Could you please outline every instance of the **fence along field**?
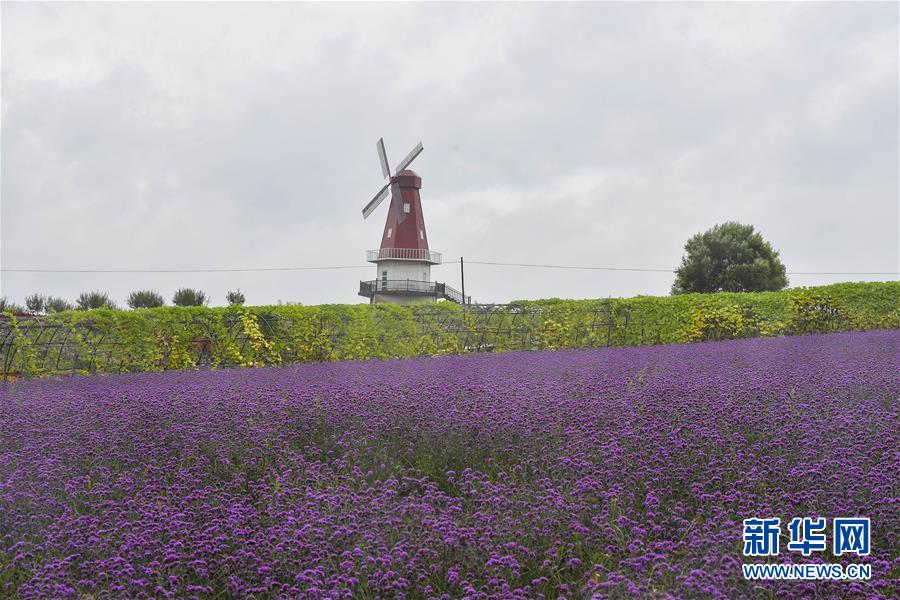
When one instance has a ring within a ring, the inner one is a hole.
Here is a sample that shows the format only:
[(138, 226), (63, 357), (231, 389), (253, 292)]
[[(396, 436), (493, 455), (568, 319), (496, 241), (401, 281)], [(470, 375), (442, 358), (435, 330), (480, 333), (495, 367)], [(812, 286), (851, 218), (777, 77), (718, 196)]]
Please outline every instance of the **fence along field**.
[(625, 346), (890, 328), (900, 328), (900, 282), (850, 283), (766, 293), (729, 293), (591, 300), (544, 300), (464, 307), (448, 302), (412, 306), (366, 305), (159, 308), (130, 311), (103, 310), (63, 312), (40, 317), (4, 317), (0, 322), (0, 365), (4, 379), (67, 373), (103, 373), (245, 366), (263, 366), (305, 362), (391, 358), (486, 352)]

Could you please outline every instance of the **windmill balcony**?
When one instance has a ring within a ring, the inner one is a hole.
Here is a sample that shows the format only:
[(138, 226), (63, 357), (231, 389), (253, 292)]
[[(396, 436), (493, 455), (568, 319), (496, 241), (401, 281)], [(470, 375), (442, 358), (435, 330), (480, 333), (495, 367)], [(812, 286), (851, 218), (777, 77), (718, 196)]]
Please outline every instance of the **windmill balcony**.
[(470, 297), (464, 298), (459, 291), (444, 283), (435, 281), (397, 280), (378, 279), (367, 281), (360, 281), (360, 288), (359, 295), (372, 299), (375, 294), (382, 293), (387, 293), (414, 296), (428, 296), (438, 299), (444, 299), (461, 304), (472, 302)]
[(384, 248), (376, 250), (371, 250), (367, 251), (367, 262), (376, 262), (384, 260), (398, 260), (421, 261), (436, 265), (442, 264), (442, 254), (425, 249), (405, 248)]

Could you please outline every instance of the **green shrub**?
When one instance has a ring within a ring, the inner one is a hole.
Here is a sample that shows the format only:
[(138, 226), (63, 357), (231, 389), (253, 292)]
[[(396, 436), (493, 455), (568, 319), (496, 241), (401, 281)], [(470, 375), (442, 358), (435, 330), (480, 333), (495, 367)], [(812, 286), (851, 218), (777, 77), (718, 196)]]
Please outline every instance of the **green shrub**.
[(23, 313), (25, 308), (8, 300), (4, 297), (0, 297), (0, 313), (9, 313), (16, 314)]
[(44, 295), (36, 293), (25, 297), (25, 303), (26, 307), (29, 312), (42, 314), (46, 312), (47, 297)]
[(75, 309), (75, 305), (63, 298), (50, 296), (46, 301), (46, 311), (49, 313), (58, 312), (62, 312)]
[(851, 322), (849, 311), (840, 300), (825, 292), (810, 290), (796, 290), (788, 293), (788, 304), (790, 313), (788, 325), (792, 333), (798, 334), (813, 333), (825, 333), (846, 330)]
[(848, 318), (850, 323), (849, 328), (856, 330), (887, 329), (891, 329), (900, 328), (900, 307), (894, 311), (886, 314), (882, 314), (866, 309), (856, 312), (851, 313)]
[(242, 305), (246, 302), (245, 296), (239, 289), (234, 291), (228, 291), (226, 295), (226, 300), (229, 305)]
[(37, 353), (34, 347), (32, 329), (25, 323), (20, 323), (14, 314), (9, 319), (11, 339), (4, 339), (6, 355), (4, 359), (4, 368), (18, 376), (27, 377), (34, 377), (41, 375), (37, 358)]
[(133, 309), (146, 308), (155, 308), (164, 306), (165, 302), (162, 295), (152, 290), (133, 291), (128, 297), (127, 302), (128, 306)]
[(93, 291), (89, 292), (82, 292), (76, 301), (77, 306), (77, 310), (91, 310), (105, 308), (116, 310), (117, 307), (110, 297), (108, 293), (99, 291)]
[(181, 288), (174, 293), (173, 300), (173, 305), (181, 307), (204, 306), (207, 302), (206, 294), (201, 291), (188, 288)]
[(75, 309), (74, 305), (64, 299), (59, 297), (47, 296), (40, 294), (33, 294), (25, 298), (26, 306), (29, 312), (36, 314), (45, 314), (53, 312), (61, 312)]
[(734, 304), (720, 307), (710, 306), (701, 308), (695, 311), (688, 330), (688, 341), (724, 340), (751, 337), (759, 334), (760, 320), (751, 307)]

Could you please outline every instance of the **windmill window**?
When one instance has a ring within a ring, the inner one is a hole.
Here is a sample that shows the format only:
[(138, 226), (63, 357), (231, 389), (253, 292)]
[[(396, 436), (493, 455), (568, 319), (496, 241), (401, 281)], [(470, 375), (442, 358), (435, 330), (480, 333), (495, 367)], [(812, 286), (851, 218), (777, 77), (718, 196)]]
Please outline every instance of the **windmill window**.
[(393, 229), (392, 228), (388, 228), (387, 233), (387, 238), (391, 238), (392, 236)]
[(420, 229), (419, 232), (421, 241), (422, 240), (424, 240), (424, 230)]
[(404, 203), (403, 206), (403, 212), (407, 214), (410, 213), (410, 204), (408, 203)]

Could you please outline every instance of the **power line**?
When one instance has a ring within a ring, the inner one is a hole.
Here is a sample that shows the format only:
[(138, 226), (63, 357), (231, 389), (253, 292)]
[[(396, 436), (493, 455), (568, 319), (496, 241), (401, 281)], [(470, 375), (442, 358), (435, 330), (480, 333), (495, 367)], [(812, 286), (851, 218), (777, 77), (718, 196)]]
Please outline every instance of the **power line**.
[(283, 271), (328, 270), (371, 268), (371, 265), (349, 265), (345, 266), (321, 266), (254, 268), (224, 268), (202, 269), (41, 269), (19, 268), (0, 268), (0, 272), (43, 273), (161, 273), (206, 273), (229, 272), (260, 272)]
[(896, 276), (900, 275), (900, 272), (786, 272), (787, 275), (889, 275)]
[[(222, 273), (245, 272), (282, 272), (293, 271), (326, 270), (371, 269), (371, 265), (337, 265), (333, 266), (264, 267), (233, 268), (187, 269), (44, 269), (22, 268), (0, 268), (0, 272), (35, 273), (106, 273), (110, 274), (145, 273)], [(513, 263), (490, 261), (467, 260), (467, 264), (509, 267), (572, 270), (608, 271), (621, 272), (637, 272), (676, 273), (674, 269), (590, 266), (518, 263)], [(841, 276), (864, 275), (868, 276), (881, 275), (898, 276), (900, 272), (787, 272), (789, 275)]]
[[(639, 268), (628, 268), (566, 265), (532, 264), (495, 262), (467, 260), (467, 264), (537, 268), (562, 269), (587, 270), (615, 271), (638, 272), (650, 272), (675, 273), (675, 269)], [(787, 272), (788, 275), (900, 275), (900, 272)]]
[(670, 269), (638, 268), (602, 267), (590, 266), (554, 265), (536, 264), (512, 263), (467, 260), (467, 264), (473, 264), (499, 266), (524, 267), (531, 268), (569, 269), (584, 270), (619, 271), (644, 272), (655, 272), (674, 273), (674, 270)]

